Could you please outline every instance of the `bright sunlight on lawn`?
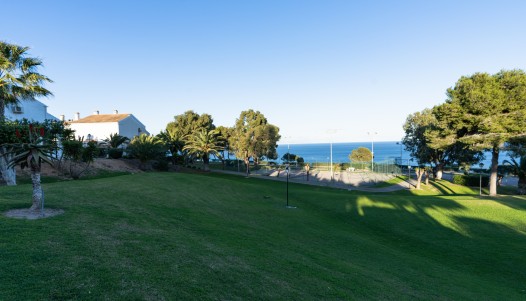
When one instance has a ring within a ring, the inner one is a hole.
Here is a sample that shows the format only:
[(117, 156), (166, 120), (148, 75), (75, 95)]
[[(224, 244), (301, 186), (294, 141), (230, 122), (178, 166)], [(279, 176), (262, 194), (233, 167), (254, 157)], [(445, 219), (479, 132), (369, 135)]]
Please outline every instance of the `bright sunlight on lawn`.
[[(526, 202), (524, 197), (508, 196), (491, 198), (474, 195), (447, 195), (429, 192), (419, 196), (406, 191), (389, 194), (370, 194), (296, 184), (290, 184), (290, 202), (298, 209), (285, 209), (285, 183), (217, 174), (143, 173), (109, 178), (44, 184), (47, 207), (65, 209), (64, 215), (40, 220), (18, 220), (0, 216), (0, 300), (143, 300), (208, 299), (247, 300), (266, 299), (295, 300), (359, 299), (522, 300), (526, 299)], [(0, 187), (0, 211), (29, 207), (32, 187), (25, 183), (16, 187)]]

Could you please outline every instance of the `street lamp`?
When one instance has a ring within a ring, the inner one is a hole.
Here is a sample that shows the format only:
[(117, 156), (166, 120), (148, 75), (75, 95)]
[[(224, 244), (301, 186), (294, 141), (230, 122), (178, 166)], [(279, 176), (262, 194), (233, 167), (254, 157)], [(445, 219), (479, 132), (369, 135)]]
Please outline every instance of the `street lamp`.
[(290, 164), (288, 163), (286, 167), (287, 179), (286, 184), (287, 182), (286, 191), (286, 207), (289, 208), (289, 182)]
[(484, 165), (485, 164), (481, 163), (479, 165), (480, 168), (479, 173), (480, 180), (479, 183), (479, 194), (481, 197), (482, 193), (481, 191), (482, 183), (482, 179), (481, 177), (482, 173), (482, 169)]
[(371, 152), (372, 156), (371, 161), (371, 171), (374, 172), (374, 136), (372, 135), (376, 135), (379, 133), (375, 132), (367, 132), (367, 134), (371, 136), (371, 141), (372, 145)]
[[(330, 166), (331, 182), (333, 179), (333, 168), (332, 151), (332, 142), (333, 138), (331, 136), (330, 147)], [(332, 135), (338, 131), (337, 129), (331, 129), (326, 131), (327, 133)]]

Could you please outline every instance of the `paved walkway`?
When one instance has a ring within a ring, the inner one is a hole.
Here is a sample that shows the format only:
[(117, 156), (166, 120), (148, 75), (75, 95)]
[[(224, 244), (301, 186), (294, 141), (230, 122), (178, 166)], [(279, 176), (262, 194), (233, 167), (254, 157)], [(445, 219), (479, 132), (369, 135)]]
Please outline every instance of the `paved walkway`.
[[(330, 171), (312, 171), (307, 180), (307, 175), (305, 171), (292, 171), (289, 180), (291, 182), (312, 185), (322, 186), (343, 189), (370, 192), (389, 192), (401, 190), (408, 190), (410, 185), (413, 189), (417, 182), (411, 179), (411, 183), (403, 182), (385, 187), (374, 187), (375, 183), (387, 181), (393, 177), (393, 175), (374, 173), (347, 172), (349, 171), (334, 172), (332, 180)], [(274, 170), (274, 171), (252, 171), (249, 177), (280, 181), (287, 181), (286, 172)], [(246, 173), (240, 172), (217, 170), (212, 170), (215, 172), (225, 173), (243, 176)]]

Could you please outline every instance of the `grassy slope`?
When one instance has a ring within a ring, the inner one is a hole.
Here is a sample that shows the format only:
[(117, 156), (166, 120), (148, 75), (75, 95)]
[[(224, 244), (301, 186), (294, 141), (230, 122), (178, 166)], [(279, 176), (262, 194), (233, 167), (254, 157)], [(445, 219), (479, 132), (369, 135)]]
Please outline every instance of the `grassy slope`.
[[(198, 175), (175, 173), (146, 173), (102, 179), (45, 184), (47, 206), (66, 209), (65, 215), (48, 219), (32, 221), (0, 218), (0, 300), (76, 299), (119, 300), (227, 299), (233, 300), (274, 299), (434, 299), (509, 300), (526, 298), (526, 210), (526, 200), (520, 197), (481, 198), (470, 195), (437, 195), (436, 190), (424, 190), (417, 196), (405, 191), (387, 195), (369, 194), (290, 184), (290, 202), (298, 209), (285, 209), (285, 183), (224, 175)], [(0, 187), (0, 211), (29, 206), (31, 186)], [(452, 192), (459, 187), (445, 185), (439, 191)]]

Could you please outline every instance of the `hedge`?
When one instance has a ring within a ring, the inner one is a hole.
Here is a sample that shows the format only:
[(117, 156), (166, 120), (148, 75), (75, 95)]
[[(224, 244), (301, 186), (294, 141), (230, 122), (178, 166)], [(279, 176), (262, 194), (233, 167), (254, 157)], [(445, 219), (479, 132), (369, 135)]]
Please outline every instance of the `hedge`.
[[(456, 184), (460, 185), (473, 187), (481, 185), (480, 184), (480, 176), (478, 175), (462, 175), (458, 174), (453, 176), (453, 183)], [(482, 175), (482, 186), (486, 188), (489, 184), (489, 176), (485, 175)]]

